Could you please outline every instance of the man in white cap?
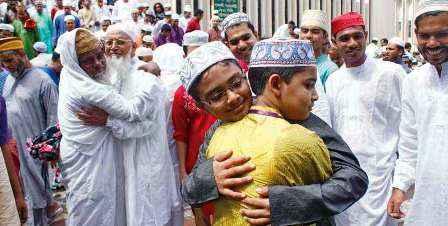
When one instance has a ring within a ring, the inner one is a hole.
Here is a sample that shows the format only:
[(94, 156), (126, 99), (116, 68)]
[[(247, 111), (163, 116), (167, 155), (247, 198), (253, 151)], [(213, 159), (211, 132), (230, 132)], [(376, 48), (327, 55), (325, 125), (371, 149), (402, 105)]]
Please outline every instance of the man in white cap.
[(35, 1), (36, 13), (34, 17), (36, 21), (36, 25), (39, 32), (39, 39), (47, 45), (47, 52), (52, 54), (53, 48), (52, 38), (54, 30), (53, 22), (48, 12), (44, 10), (44, 5), (42, 1), (43, 0), (37, 0), (39, 1)]
[(411, 71), (407, 64), (404, 63), (402, 59), (405, 53), (404, 44), (403, 40), (398, 37), (394, 37), (390, 39), (386, 48), (386, 50), (383, 54), (383, 60), (385, 61), (389, 61), (397, 64), (403, 67), (403, 69), (407, 72), (405, 73), (410, 73)]
[[(150, 217), (155, 222), (147, 222), (152, 224), (171, 225), (179, 224), (183, 215), (181, 211), (182, 205), (178, 191), (173, 164), (169, 150), (167, 132), (167, 117), (168, 113), (165, 107), (168, 102), (168, 94), (162, 85), (156, 77), (144, 74), (138, 68), (143, 64), (135, 58), (136, 45), (135, 41), (138, 33), (138, 27), (132, 27), (133, 23), (123, 23), (110, 26), (107, 32), (105, 42), (105, 50), (108, 69), (111, 74), (114, 86), (118, 87), (120, 94), (129, 99), (134, 98), (139, 94), (134, 91), (141, 90), (154, 96), (155, 103), (144, 102), (146, 107), (147, 116), (147, 120), (155, 124), (151, 129), (142, 127), (141, 135), (136, 131), (140, 128), (130, 124), (125, 126), (123, 131), (135, 132), (126, 135), (128, 139), (123, 140), (120, 144), (125, 154), (124, 161), (126, 184), (126, 209), (127, 225), (140, 225)], [(144, 77), (150, 77), (151, 85), (144, 85), (140, 82)], [(123, 125), (119, 123), (115, 126)], [(138, 211), (144, 209), (146, 211)]]
[[(426, 0), (421, 2), (417, 9), (414, 22), (418, 49), (428, 63), (414, 70), (410, 75), (405, 78), (402, 88), (402, 103), (400, 128), (399, 157), (395, 166), (392, 196), (389, 201), (388, 211), (391, 216), (397, 218), (404, 218), (405, 225), (413, 226), (422, 225), (445, 225), (448, 221), (448, 205), (446, 201), (448, 186), (448, 160), (446, 151), (448, 136), (448, 119), (445, 114), (448, 107), (448, 95), (446, 91), (446, 84), (448, 73), (448, 0)], [(415, 188), (414, 196), (410, 204), (410, 211), (405, 211), (401, 206), (404, 200), (408, 199), (406, 194), (414, 184)]]
[(380, 56), (381, 49), (380, 48), (378, 45), (379, 39), (377, 37), (373, 37), (371, 42), (366, 48), (366, 54), (368, 57), (375, 58), (379, 58)]
[(329, 41), (330, 37), (330, 25), (326, 13), (320, 10), (305, 10), (302, 18), (300, 28), (301, 32), (300, 35), (300, 39), (306, 39), (311, 41), (313, 45), (314, 53), (317, 60), (318, 75), (325, 88), (325, 83), (328, 78), (332, 73), (338, 69), (337, 65), (331, 61), (327, 54), (325, 54), (326, 50), (325, 44)]
[(2, 38), (13, 37), (14, 35), (14, 28), (11, 24), (7, 24), (3, 23), (1, 24), (0, 25), (0, 38)]
[(142, 47), (149, 48), (153, 50), (155, 49), (153, 36), (151, 35), (145, 35), (144, 37), (143, 35), (142, 42)]
[(221, 35), (220, 24), (221, 20), (219, 16), (215, 15), (213, 17), (212, 15), (211, 22), (212, 22), (211, 27), (208, 31), (209, 37), (209, 41), (221, 41), (222, 39)]
[(191, 5), (184, 5), (183, 8), (183, 13), (182, 17), (181, 17), (179, 22), (181, 27), (186, 31), (186, 26), (187, 28), (188, 23), (192, 17), (192, 9)]
[(98, 38), (103, 40), (106, 34), (107, 29), (111, 24), (111, 19), (108, 17), (105, 16), (101, 18), (100, 25), (100, 30), (95, 33)]
[(74, 17), (74, 28), (76, 28), (80, 27), (80, 21), (78, 17), (72, 12), (72, 6), (73, 2), (69, 0), (64, 0), (63, 3), (64, 13), (60, 14), (61, 15), (56, 15), (54, 20), (55, 32), (53, 39), (53, 43), (57, 43), (57, 41), (60, 36), (61, 35), (67, 31), (66, 21), (65, 20), (66, 16), (71, 15)]
[(203, 31), (198, 30), (196, 31), (190, 32), (184, 35), (183, 48), (185, 55), (186, 56), (195, 49), (204, 44), (208, 42), (209, 38), (209, 34)]
[(183, 41), (184, 31), (179, 25), (179, 21), (180, 17), (178, 14), (174, 13), (170, 22), (171, 26), (171, 30), (170, 39), (171, 42), (176, 43), (181, 46)]
[(76, 19), (75, 16), (71, 15), (66, 15), (64, 19), (65, 24), (66, 32), (69, 32), (75, 29), (76, 28), (76, 24), (75, 23)]
[(47, 47), (45, 43), (41, 42), (36, 42), (35, 44), (34, 42), (33, 49), (36, 51), (37, 55), (36, 57), (30, 60), (31, 64), (35, 67), (44, 67), (50, 64), (51, 62), (52, 54), (48, 54), (47, 51)]

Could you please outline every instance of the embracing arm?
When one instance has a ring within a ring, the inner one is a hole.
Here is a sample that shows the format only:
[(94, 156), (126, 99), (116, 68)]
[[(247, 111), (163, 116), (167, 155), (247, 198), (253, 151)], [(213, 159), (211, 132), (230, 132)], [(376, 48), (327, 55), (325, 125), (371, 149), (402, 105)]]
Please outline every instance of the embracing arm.
[[(312, 114), (310, 118), (299, 124), (317, 133), (323, 140), (329, 150), (332, 166), (333, 174), (325, 183), (291, 187), (285, 186), (274, 186), (269, 188), (269, 198), (271, 210), (271, 222), (275, 225), (279, 225), (300, 224), (318, 221), (342, 212), (362, 197), (367, 190), (368, 180), (366, 173), (361, 169), (356, 158), (342, 138), (320, 119)], [(295, 214), (286, 214), (288, 209), (294, 209)]]

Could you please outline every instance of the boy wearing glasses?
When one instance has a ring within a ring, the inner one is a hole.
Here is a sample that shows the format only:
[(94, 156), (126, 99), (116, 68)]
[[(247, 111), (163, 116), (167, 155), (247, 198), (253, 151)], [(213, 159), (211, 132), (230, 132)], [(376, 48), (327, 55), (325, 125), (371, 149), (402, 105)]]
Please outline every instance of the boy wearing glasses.
[[(246, 156), (251, 158), (251, 163), (256, 169), (243, 179), (252, 180), (251, 184), (237, 188), (249, 198), (258, 197), (256, 188), (261, 186), (280, 185), (298, 185), (320, 183), (326, 180), (332, 172), (329, 153), (321, 139), (313, 132), (299, 125), (291, 124), (283, 118), (294, 120), (304, 120), (308, 118), (314, 102), (318, 97), (314, 87), (316, 80), (316, 63), (311, 44), (305, 41), (293, 40), (268, 40), (255, 44), (250, 63), (249, 76), (252, 89), (257, 96), (254, 106), (251, 107), (252, 100), (249, 87), (244, 75), (231, 52), (222, 44), (218, 42), (209, 43), (197, 49), (186, 59), (190, 74), (182, 78), (189, 93), (200, 106), (224, 122), (215, 132), (207, 150), (207, 158), (211, 158), (222, 151), (233, 150), (235, 156)], [(241, 202), (221, 197), (215, 202), (216, 214), (215, 225), (248, 225), (240, 212), (246, 205)], [(247, 115), (242, 119), (233, 123), (241, 115)]]

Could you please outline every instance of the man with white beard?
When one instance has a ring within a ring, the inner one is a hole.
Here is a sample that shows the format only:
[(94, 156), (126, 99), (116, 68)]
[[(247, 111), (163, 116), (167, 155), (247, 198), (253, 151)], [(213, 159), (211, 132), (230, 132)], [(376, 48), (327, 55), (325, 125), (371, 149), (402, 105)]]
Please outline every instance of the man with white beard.
[[(129, 100), (139, 98), (140, 93), (151, 93), (153, 100), (142, 99), (142, 105), (145, 105), (145, 112), (142, 113), (144, 124), (138, 122), (132, 123), (127, 123), (122, 120), (117, 120), (100, 109), (93, 109), (89, 112), (89, 116), (98, 118), (101, 123), (112, 130), (113, 135), (118, 139), (119, 146), (123, 154), (125, 186), (126, 212), (127, 226), (148, 225), (160, 226), (169, 225), (181, 225), (183, 220), (182, 205), (175, 178), (175, 173), (169, 151), (167, 134), (160, 131), (167, 131), (167, 120), (168, 104), (167, 93), (157, 77), (148, 75), (143, 71), (138, 69), (141, 63), (135, 58), (136, 40), (138, 28), (127, 23), (120, 23), (108, 27), (105, 38), (105, 50), (107, 62), (107, 70), (110, 74), (112, 83), (119, 93)], [(96, 125), (96, 122), (86, 120), (85, 123)]]

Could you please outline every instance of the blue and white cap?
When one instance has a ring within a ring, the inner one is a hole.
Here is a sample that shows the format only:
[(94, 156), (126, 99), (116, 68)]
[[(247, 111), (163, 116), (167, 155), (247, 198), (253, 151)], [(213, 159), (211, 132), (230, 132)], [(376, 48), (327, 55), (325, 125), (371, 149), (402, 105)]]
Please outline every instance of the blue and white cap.
[(185, 58), (185, 62), (182, 68), (181, 67), (180, 79), (185, 88), (186, 88), (187, 92), (191, 90), (193, 84), (203, 72), (213, 65), (224, 60), (232, 59), (237, 60), (230, 50), (226, 45), (219, 41), (213, 41), (215, 42), (210, 42), (203, 45), (194, 50)]
[(316, 66), (316, 61), (313, 48), (311, 42), (307, 40), (283, 39), (268, 39), (259, 42), (254, 45), (250, 61), (249, 68), (260, 67), (286, 67), (309, 66)]

